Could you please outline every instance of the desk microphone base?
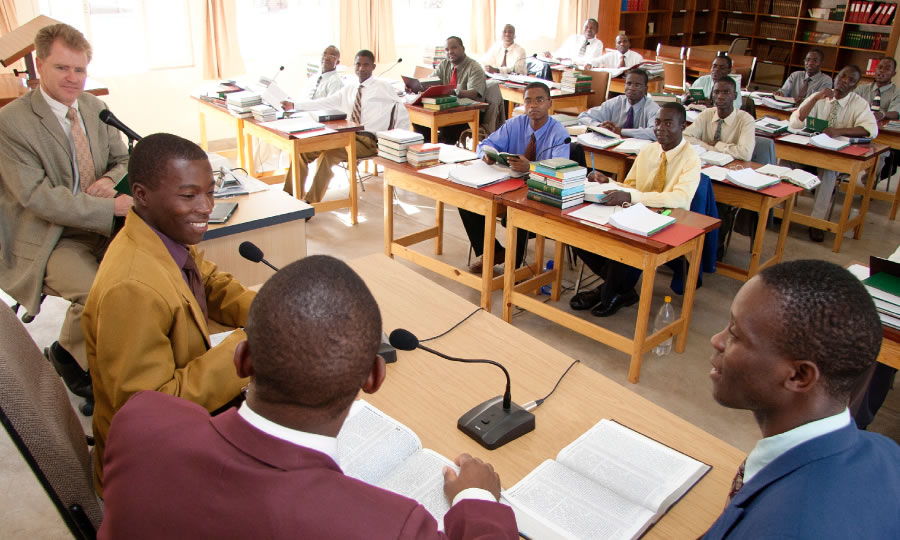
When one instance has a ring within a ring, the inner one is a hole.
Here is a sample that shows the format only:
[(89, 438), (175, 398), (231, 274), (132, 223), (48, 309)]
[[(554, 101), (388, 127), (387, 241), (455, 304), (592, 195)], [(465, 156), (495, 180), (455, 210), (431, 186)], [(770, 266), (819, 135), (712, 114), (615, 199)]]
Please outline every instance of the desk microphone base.
[(498, 396), (475, 407), (461, 417), (458, 422), (459, 429), (487, 449), (493, 450), (535, 429), (535, 418), (534, 414), (513, 403), (508, 411), (503, 409), (503, 396)]

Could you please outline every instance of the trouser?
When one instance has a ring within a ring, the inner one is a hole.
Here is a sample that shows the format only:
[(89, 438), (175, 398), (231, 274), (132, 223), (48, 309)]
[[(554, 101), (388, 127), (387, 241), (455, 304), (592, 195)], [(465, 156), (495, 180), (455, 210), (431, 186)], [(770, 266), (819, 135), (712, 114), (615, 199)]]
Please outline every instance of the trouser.
[[(309, 163), (317, 160), (317, 166), (312, 185), (306, 194), (306, 200), (311, 203), (317, 203), (323, 199), (329, 184), (334, 175), (331, 167), (348, 160), (347, 149), (342, 147), (319, 152), (302, 153), (299, 157), (299, 165), (297, 173), (301, 184), (305, 184), (309, 169)], [(371, 135), (356, 133), (356, 154), (358, 159), (372, 157), (377, 154), (377, 140)], [(291, 182), (291, 170), (289, 169), (285, 182), (284, 190), (290, 194), (294, 194)], [(354, 167), (356, 164), (347, 164)]]
[(635, 288), (643, 270), (614, 261), (602, 256), (579, 248), (574, 248), (575, 253), (592, 272), (604, 280), (601, 290), (601, 302), (607, 304), (617, 295)]
[[(445, 144), (456, 146), (459, 141), (460, 136), (465, 130), (471, 127), (467, 124), (454, 124), (440, 127), (438, 133), (438, 142)], [(431, 129), (427, 127), (419, 125), (413, 125), (413, 129), (418, 133), (422, 134), (426, 141), (431, 141)]]
[[(468, 238), (476, 256), (482, 256), (484, 248), (485, 220), (484, 216), (478, 214), (459, 207), (458, 211)], [(527, 242), (531, 234), (524, 230), (520, 230), (517, 239), (515, 257), (515, 267), (518, 268), (523, 262), (527, 246)], [(504, 248), (495, 237), (495, 253)], [(504, 215), (501, 220), (502, 226), (506, 227), (506, 218)]]
[(53, 294), (70, 301), (58, 339), (60, 346), (72, 355), (84, 370), (88, 369), (81, 319), (86, 301), (103, 255), (109, 243), (109, 239), (99, 234), (66, 228), (48, 260), (44, 278), (44, 286), (51, 290)]

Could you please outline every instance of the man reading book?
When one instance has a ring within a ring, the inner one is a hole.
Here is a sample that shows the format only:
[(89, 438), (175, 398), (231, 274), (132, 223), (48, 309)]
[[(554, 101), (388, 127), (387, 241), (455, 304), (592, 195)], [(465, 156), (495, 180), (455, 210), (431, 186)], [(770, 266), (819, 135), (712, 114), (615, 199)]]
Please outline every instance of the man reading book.
[(659, 105), (647, 96), (649, 78), (647, 72), (636, 67), (626, 72), (625, 77), (624, 94), (604, 101), (601, 105), (580, 113), (578, 117), (578, 123), (582, 125), (604, 127), (624, 138), (635, 138), (655, 140), (654, 129), (655, 122), (659, 109)]
[(705, 535), (705, 539), (811, 538), (827, 539), (900, 537), (897, 503), (900, 498), (900, 446), (882, 435), (860, 431), (852, 422), (848, 406), (850, 392), (859, 377), (874, 365), (881, 345), (882, 331), (875, 305), (862, 283), (847, 270), (826, 261), (799, 260), (768, 267), (742, 286), (732, 304), (730, 318), (725, 328), (711, 339), (713, 350), (711, 375), (714, 399), (725, 407), (752, 411), (763, 436), (737, 471), (725, 510)]
[(377, 303), (362, 279), (346, 264), (330, 256), (309, 256), (280, 270), (264, 284), (252, 305), (246, 327), (246, 341), (240, 342), (233, 358), (238, 377), (251, 377), (245, 401), (240, 407), (213, 418), (203, 409), (187, 401), (153, 392), (138, 393), (124, 406), (113, 423), (106, 455), (107, 483), (104, 520), (98, 537), (113, 538), (518, 538), (516, 523), (510, 508), (498, 502), (501, 481), (491, 466), (464, 453), (456, 459), (460, 472), (444, 469), (444, 495), (454, 503), (444, 518), (445, 535), (429, 512), (417, 502), (344, 475), (338, 461), (337, 436), (359, 392), (373, 393), (380, 389), (386, 375), (385, 361), (377, 354), (383, 325)]
[(731, 57), (724, 55), (716, 57), (712, 62), (709, 75), (704, 75), (697, 78), (691, 85), (690, 89), (703, 93), (703, 99), (698, 99), (694, 97), (689, 93), (685, 95), (684, 105), (695, 103), (708, 107), (714, 106), (712, 96), (713, 85), (719, 80), (728, 77), (732, 78), (737, 84), (736, 95), (734, 101), (734, 109), (741, 109), (742, 103), (742, 97), (739, 84), (740, 80), (739, 76), (732, 76), (731, 71), (733, 63)]
[[(435, 70), (434, 75), (440, 80), (440, 84), (453, 86), (458, 97), (482, 101), (486, 91), (486, 77), (484, 68), (474, 58), (467, 56), (465, 47), (461, 38), (453, 36), (446, 39), (446, 57)], [(467, 124), (441, 126), (438, 137), (440, 143), (456, 145), (462, 132), (468, 128)], [(415, 125), (414, 129), (426, 137), (430, 137), (430, 129), (424, 126)]]
[[(620, 205), (624, 203), (643, 203), (648, 206), (657, 207), (689, 209), (700, 180), (700, 162), (693, 148), (682, 136), (685, 127), (686, 113), (682, 105), (675, 103), (664, 103), (660, 108), (654, 127), (657, 142), (645, 146), (638, 155), (624, 182), (629, 191), (611, 190), (601, 204)], [(584, 250), (576, 248), (575, 252), (594, 273), (604, 279), (604, 284), (592, 290), (579, 292), (570, 299), (570, 306), (576, 310), (590, 310), (593, 315), (602, 317), (611, 316), (624, 306), (630, 306), (638, 301), (639, 297), (634, 288), (641, 274), (641, 270)], [(598, 173), (590, 172), (587, 180), (607, 182), (608, 178)]]
[(804, 65), (804, 70), (791, 73), (781, 88), (775, 91), (774, 95), (794, 98), (798, 104), (810, 96), (824, 89), (831, 89), (833, 84), (831, 77), (820, 71), (825, 56), (821, 49), (813, 48), (805, 54)]

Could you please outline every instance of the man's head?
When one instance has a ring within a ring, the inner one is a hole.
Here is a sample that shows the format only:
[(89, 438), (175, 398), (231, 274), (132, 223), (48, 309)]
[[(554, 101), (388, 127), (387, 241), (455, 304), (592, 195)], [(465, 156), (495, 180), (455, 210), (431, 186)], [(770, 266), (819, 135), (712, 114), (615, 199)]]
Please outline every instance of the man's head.
[(213, 194), (215, 187), (212, 171), (206, 152), (192, 141), (168, 133), (159, 133), (144, 137), (135, 147), (128, 162), (128, 177), (134, 201), (134, 209), (148, 224), (178, 243), (191, 246), (200, 242), (208, 226), (209, 217), (214, 205)]
[(875, 81), (881, 85), (887, 84), (891, 82), (896, 73), (896, 59), (889, 57), (885, 57), (878, 62), (875, 73)]
[(715, 351), (711, 360), (712, 368), (713, 395), (717, 402), (727, 407), (752, 410), (760, 423), (777, 419), (776, 423), (788, 429), (804, 414), (846, 406), (852, 386), (860, 375), (875, 362), (881, 345), (882, 329), (874, 304), (862, 283), (848, 271), (832, 263), (819, 260), (800, 260), (779, 264), (765, 269), (743, 286), (733, 301), (730, 320), (726, 328), (711, 339)]
[(321, 68), (323, 73), (326, 73), (335, 70), (337, 65), (340, 63), (340, 51), (335, 45), (329, 45), (323, 52), (321, 59)]
[(586, 40), (594, 39), (599, 29), (599, 24), (597, 20), (592, 18), (588, 18), (585, 22), (583, 26), (583, 35)]
[(36, 59), (36, 67), (39, 74), (41, 87), (50, 97), (70, 107), (83, 92), (87, 75), (87, 68), (92, 56), (92, 48), (81, 32), (69, 25), (61, 23), (44, 27), (39, 30), (34, 40)]
[(446, 51), (448, 59), (455, 65), (459, 64), (466, 59), (466, 54), (462, 39), (456, 36), (452, 36), (446, 39)]
[(371, 77), (376, 67), (374, 54), (368, 50), (360, 50), (355, 57), (355, 72), (359, 79), (360, 84), (364, 82)]
[(834, 99), (841, 99), (846, 96), (855, 89), (862, 75), (861, 71), (859, 67), (851, 64), (842, 69), (835, 78), (834, 83)]
[(804, 61), (804, 68), (807, 75), (809, 77), (813, 76), (820, 72), (821, 66), (824, 60), (824, 54), (822, 50), (817, 48), (814, 48), (807, 52)]
[(514, 44), (516, 35), (515, 27), (510, 24), (506, 24), (503, 29), (502, 36), (502, 40), (504, 47), (510, 47)]
[(531, 121), (532, 126), (539, 125), (543, 125), (548, 116), (551, 105), (551, 100), (550, 91), (547, 85), (541, 82), (532, 82), (527, 85), (524, 92), (524, 100), (525, 111)]
[(624, 34), (619, 34), (615, 40), (615, 48), (620, 54), (624, 54), (630, 50), (630, 40), (628, 36)]
[(676, 147), (682, 141), (682, 133), (685, 127), (686, 117), (686, 112), (683, 106), (678, 103), (669, 102), (661, 104), (659, 112), (655, 121), (654, 132), (660, 145), (665, 152)]
[(730, 112), (733, 108), (733, 103), (737, 95), (737, 83), (730, 77), (725, 77), (716, 81), (712, 90), (712, 96), (714, 105), (721, 111), (726, 111)]
[(732, 64), (732, 59), (727, 56), (718, 56), (713, 60), (710, 71), (710, 74), (713, 81), (717, 81), (730, 75)]
[(648, 87), (649, 77), (646, 71), (641, 69), (631, 69), (626, 72), (624, 92), (626, 97), (631, 104), (638, 103), (646, 97)]
[(310, 420), (326, 422), (343, 418), (360, 390), (375, 392), (385, 376), (384, 361), (377, 354), (381, 336), (382, 321), (378, 305), (364, 282), (348, 265), (330, 256), (317, 255), (306, 257), (283, 268), (264, 284), (252, 304), (246, 325), (247, 341), (236, 349), (235, 360), (239, 376), (253, 376), (247, 399), (251, 407), (259, 412), (259, 405), (302, 411)]

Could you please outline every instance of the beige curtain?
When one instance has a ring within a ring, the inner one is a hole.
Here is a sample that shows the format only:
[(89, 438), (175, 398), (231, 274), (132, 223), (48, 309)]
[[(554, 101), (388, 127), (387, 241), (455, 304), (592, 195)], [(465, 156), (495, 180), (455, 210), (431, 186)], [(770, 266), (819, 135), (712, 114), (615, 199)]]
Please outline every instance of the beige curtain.
[(204, 19), (205, 23), (204, 36), (203, 71), (205, 79), (220, 79), (244, 73), (245, 69), (241, 55), (238, 42), (236, 8), (234, 0), (206, 0), (204, 8)]
[(466, 47), (470, 54), (474, 54), (478, 55), (486, 53), (497, 38), (495, 34), (497, 25), (497, 9), (496, 0), (472, 0), (471, 29), (470, 43)]
[(364, 49), (372, 50), (378, 63), (390, 64), (396, 61), (396, 48), (394, 34), (392, 0), (340, 0), (339, 16), (342, 23), (340, 28), (339, 45), (343, 56), (350, 59), (348, 65), (352, 65), (353, 58), (358, 51)]
[(596, 0), (560, 0), (557, 30), (557, 46), (561, 46), (572, 34), (581, 33), (583, 26), (585, 20), (589, 18), (597, 18), (599, 10), (599, 2)]
[(0, 0), (0, 36), (4, 35), (18, 27), (17, 17), (16, 13), (15, 0)]

